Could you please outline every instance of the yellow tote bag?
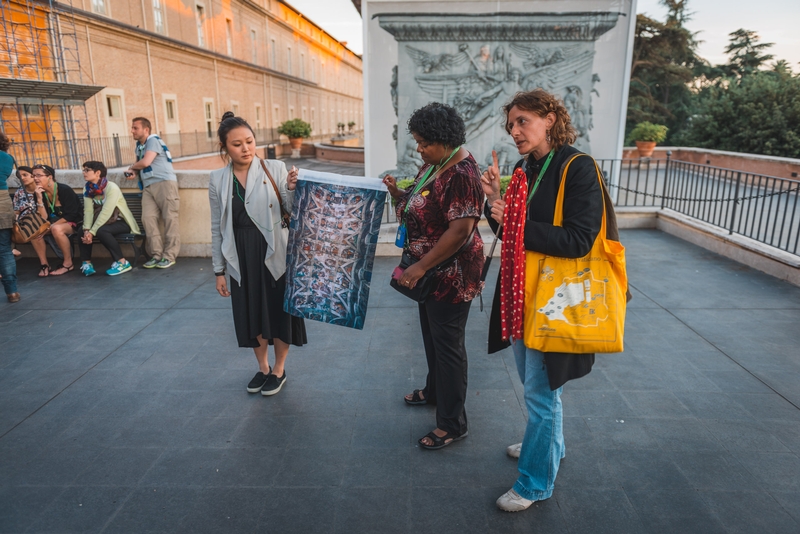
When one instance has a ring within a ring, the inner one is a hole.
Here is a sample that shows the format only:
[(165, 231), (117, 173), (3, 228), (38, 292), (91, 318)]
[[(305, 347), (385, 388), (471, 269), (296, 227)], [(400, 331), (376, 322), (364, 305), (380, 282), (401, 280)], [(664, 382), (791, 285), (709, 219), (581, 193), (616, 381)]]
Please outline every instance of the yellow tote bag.
[[(606, 211), (604, 202), (602, 224), (591, 251), (583, 258), (559, 258), (526, 250), (525, 304), (524, 309), (524, 341), (526, 346), (544, 352), (559, 352), (580, 354), (622, 352), (626, 309), (626, 293), (628, 285), (626, 272), (625, 249), (621, 243), (607, 239)], [(563, 206), (567, 171), (576, 156), (565, 165), (556, 203), (553, 224), (560, 227), (563, 222)], [(605, 187), (598, 168), (598, 180), (605, 195)]]

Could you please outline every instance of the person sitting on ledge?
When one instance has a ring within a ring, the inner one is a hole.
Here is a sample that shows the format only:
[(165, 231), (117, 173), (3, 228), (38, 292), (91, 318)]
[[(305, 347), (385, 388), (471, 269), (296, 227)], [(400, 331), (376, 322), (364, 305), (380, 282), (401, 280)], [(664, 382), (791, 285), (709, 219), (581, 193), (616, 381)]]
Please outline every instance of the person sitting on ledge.
[(108, 250), (114, 262), (106, 272), (110, 277), (131, 271), (132, 266), (123, 256), (116, 235), (127, 233), (139, 234), (140, 230), (118, 186), (107, 179), (107, 170), (103, 162), (89, 161), (83, 164), (83, 175), (86, 182), (84, 193), (84, 229), (80, 247), (82, 260), (81, 271), (85, 276), (91, 276), (96, 272), (91, 259), (93, 244), (96, 238)]
[(38, 249), (34, 246), (40, 261), (40, 277), (64, 275), (74, 269), (70, 240), (69, 236), (73, 234), (82, 223), (82, 214), (78, 197), (69, 185), (57, 183), (55, 179), (55, 171), (52, 167), (42, 164), (37, 164), (32, 168), (34, 180), (36, 184), (37, 200), (41, 194), (47, 218), (51, 225), (45, 236), (51, 235), (62, 255), (63, 261), (61, 266), (51, 272), (46, 257), (45, 247), (43, 246)]

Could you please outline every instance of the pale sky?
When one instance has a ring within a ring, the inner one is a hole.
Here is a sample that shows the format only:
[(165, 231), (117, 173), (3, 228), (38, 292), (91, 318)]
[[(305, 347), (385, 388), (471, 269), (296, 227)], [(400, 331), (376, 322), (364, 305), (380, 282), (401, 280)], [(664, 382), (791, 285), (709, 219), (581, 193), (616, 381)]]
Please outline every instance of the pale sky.
[[(714, 64), (724, 63), (727, 59), (723, 51), (728, 43), (728, 34), (740, 28), (757, 31), (762, 41), (776, 43), (769, 51), (779, 59), (787, 59), (795, 72), (800, 72), (800, 31), (796, 28), (800, 22), (800, 0), (762, 0), (758, 2), (739, 0), (689, 0), (688, 9), (695, 14), (686, 26), (693, 32), (699, 31), (697, 38), (702, 41), (699, 47), (699, 55)], [(358, 54), (363, 53), (361, 18), (350, 0), (288, 0), (290, 4), (337, 39), (348, 42), (348, 48)], [(658, 0), (637, 0), (638, 12), (663, 21), (666, 10), (660, 6)]]

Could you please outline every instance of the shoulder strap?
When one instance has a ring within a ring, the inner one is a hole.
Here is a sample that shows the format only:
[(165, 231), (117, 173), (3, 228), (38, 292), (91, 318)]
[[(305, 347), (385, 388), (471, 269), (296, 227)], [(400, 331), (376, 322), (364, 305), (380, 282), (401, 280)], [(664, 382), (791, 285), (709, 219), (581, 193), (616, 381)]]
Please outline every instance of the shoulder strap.
[(271, 183), (279, 202), (281, 214), (282, 218), (290, 218), (290, 214), (287, 213), (282, 203), (282, 199), (277, 185), (271, 174), (267, 168), (263, 159), (259, 159), (262, 168), (265, 172)]
[(600, 233), (604, 238), (607, 236), (606, 225), (607, 216), (605, 198), (606, 193), (605, 186), (600, 170), (594, 158), (587, 154), (581, 153), (575, 155), (565, 164), (561, 181), (558, 192), (555, 208), (553, 226), (561, 226), (563, 222), (563, 207), (565, 192), (565, 185), (570, 164), (576, 160), (579, 156), (586, 156), (591, 159), (595, 168), (598, 181), (603, 195), (603, 212)]

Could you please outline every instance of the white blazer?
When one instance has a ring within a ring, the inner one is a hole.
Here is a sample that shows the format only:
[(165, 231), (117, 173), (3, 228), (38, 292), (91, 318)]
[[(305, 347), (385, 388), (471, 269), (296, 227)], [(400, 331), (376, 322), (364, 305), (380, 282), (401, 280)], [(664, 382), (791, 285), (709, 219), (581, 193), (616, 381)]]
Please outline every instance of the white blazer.
[[(244, 201), (247, 214), (262, 233), (268, 245), (264, 263), (276, 281), (286, 272), (286, 254), (289, 230), (281, 227), (281, 214), (279, 201), (276, 197), (272, 184), (256, 158), (252, 161), (248, 171)], [(234, 238), (232, 208), (233, 180), (232, 165), (210, 172), (209, 197), (211, 212), (212, 257), (214, 272), (220, 272), (225, 269), (236, 282), (241, 283), (240, 268)], [(279, 189), (285, 210), (291, 214), (294, 198), (294, 191), (289, 191), (287, 187), (288, 172), (283, 162), (278, 160), (264, 160)]]

